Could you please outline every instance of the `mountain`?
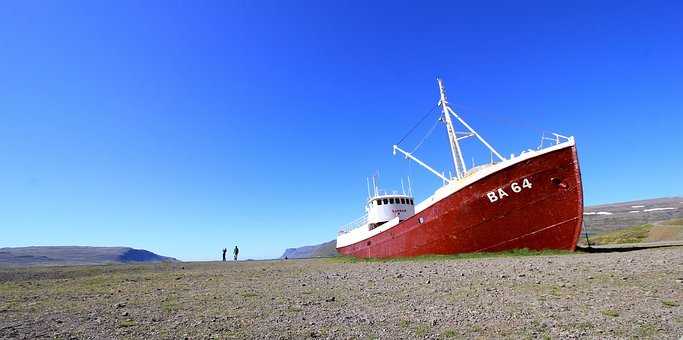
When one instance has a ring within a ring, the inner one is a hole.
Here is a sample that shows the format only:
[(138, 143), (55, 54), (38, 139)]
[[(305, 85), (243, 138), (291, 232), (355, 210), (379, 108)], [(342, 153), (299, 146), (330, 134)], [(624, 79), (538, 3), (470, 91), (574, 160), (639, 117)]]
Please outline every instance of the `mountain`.
[(0, 266), (10, 267), (23, 266), (48, 266), (71, 265), (92, 265), (122, 263), (135, 263), (176, 262), (176, 258), (161, 256), (149, 251), (140, 249), (135, 249), (127, 247), (95, 247), (73, 246), (36, 246), (29, 247), (0, 248)]
[(590, 235), (600, 234), (624, 228), (680, 218), (683, 218), (683, 197), (667, 197), (663, 198), (605, 204), (585, 207), (584, 212), (584, 227), (582, 233), (582, 238), (586, 232)]
[[(660, 198), (589, 206), (584, 208), (584, 225), (580, 240), (584, 237), (584, 233), (591, 235), (599, 234), (624, 228), (679, 218), (683, 218), (683, 197)], [(321, 257), (338, 256), (336, 249), (336, 239), (320, 244), (286, 249), (281, 258), (286, 257), (290, 259), (299, 258)]]
[(286, 258), (290, 259), (301, 258), (324, 257), (338, 256), (336, 249), (336, 240), (332, 240), (321, 244), (305, 246), (297, 248), (287, 248), (280, 258), (282, 259)]

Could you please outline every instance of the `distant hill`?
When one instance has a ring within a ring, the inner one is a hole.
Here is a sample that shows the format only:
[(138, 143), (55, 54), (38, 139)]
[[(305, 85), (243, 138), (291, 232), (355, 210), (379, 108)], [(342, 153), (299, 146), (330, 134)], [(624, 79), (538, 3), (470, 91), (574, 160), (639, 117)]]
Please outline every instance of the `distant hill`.
[[(683, 197), (670, 197), (606, 204), (584, 207), (584, 229), (581, 235), (580, 242), (584, 237), (584, 231), (591, 235), (601, 234), (624, 228), (674, 219), (683, 218)], [(336, 249), (336, 239), (320, 244), (286, 249), (281, 258), (304, 258), (338, 256)]]
[(601, 234), (624, 228), (646, 224), (653, 224), (657, 222), (683, 218), (683, 197), (670, 197), (606, 204), (585, 207), (584, 212), (584, 227), (582, 233), (583, 238), (585, 231), (590, 235)]
[(336, 249), (336, 240), (332, 240), (330, 241), (316, 245), (305, 246), (297, 248), (287, 248), (281, 257), (283, 260), (285, 257), (289, 259), (303, 258), (324, 257), (338, 256)]
[(73, 246), (37, 246), (30, 247), (0, 248), (0, 267), (35, 266), (81, 265), (92, 265), (118, 263), (170, 262), (176, 262), (176, 258), (161, 256), (149, 251), (140, 249), (135, 249), (127, 247), (95, 247)]

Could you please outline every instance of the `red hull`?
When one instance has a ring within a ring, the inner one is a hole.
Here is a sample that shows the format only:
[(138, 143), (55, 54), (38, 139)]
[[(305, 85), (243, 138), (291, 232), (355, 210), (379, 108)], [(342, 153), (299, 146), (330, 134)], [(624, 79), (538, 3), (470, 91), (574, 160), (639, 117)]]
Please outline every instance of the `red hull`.
[[(337, 248), (339, 253), (363, 258), (378, 258), (473, 252), (489, 252), (523, 248), (538, 250), (551, 249), (575, 250), (581, 228), (583, 215), (582, 186), (575, 145), (546, 153), (510, 166), (481, 179), (448, 196), (386, 231), (351, 245)], [(500, 187), (509, 195), (492, 202), (487, 195), (490, 192), (496, 192)], [(525, 178), (532, 184), (518, 192), (511, 192), (512, 183), (522, 184)]]

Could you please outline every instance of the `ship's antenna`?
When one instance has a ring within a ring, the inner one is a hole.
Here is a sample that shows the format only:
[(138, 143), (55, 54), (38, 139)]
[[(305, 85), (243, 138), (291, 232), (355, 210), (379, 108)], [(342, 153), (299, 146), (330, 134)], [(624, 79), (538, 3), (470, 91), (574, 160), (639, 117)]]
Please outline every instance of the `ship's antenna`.
[(375, 174), (373, 174), (372, 178), (373, 184), (373, 188), (374, 196), (378, 196), (378, 191), (376, 183)]
[(370, 178), (366, 177), (367, 189), (368, 195), (368, 199), (372, 198), (370, 188), (369, 179)]
[(408, 186), (409, 194), (412, 199), (413, 196), (412, 188), (410, 178), (409, 174), (407, 178), (408, 182)]
[(443, 113), (451, 148), (452, 156), (457, 179), (461, 179), (465, 175), (466, 167), (451, 118), (449, 111), (447, 98), (446, 96), (445, 87), (442, 79), (438, 78), (437, 79), (440, 91), (440, 100), (439, 104), (441, 105)]
[(404, 185), (403, 178), (401, 178), (401, 183), (402, 191), (403, 195), (406, 195)]

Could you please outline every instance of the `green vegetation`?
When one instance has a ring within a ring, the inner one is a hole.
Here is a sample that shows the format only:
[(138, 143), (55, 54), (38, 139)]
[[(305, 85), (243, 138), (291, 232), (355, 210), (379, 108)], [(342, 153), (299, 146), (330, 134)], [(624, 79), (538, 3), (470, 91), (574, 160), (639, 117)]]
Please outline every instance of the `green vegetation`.
[[(683, 240), (683, 219), (677, 218), (653, 224), (645, 224), (634, 226), (597, 234), (589, 237), (591, 245), (622, 244), (633, 243)], [(586, 246), (583, 236), (579, 241)]]
[(643, 224), (643, 225), (626, 228), (590, 237), (591, 244), (595, 245), (612, 244), (635, 243), (640, 243), (648, 237), (650, 230), (654, 225), (649, 224)]
[(136, 322), (130, 319), (126, 319), (128, 320), (123, 320), (119, 322), (119, 327), (123, 327), (123, 328), (127, 327), (131, 327), (136, 325)]
[(612, 317), (618, 317), (619, 315), (620, 314), (616, 311), (612, 309), (606, 309), (601, 311), (601, 313), (604, 315)]
[(662, 300), (662, 304), (668, 307), (678, 307), (680, 304), (674, 301), (670, 300)]
[(454, 338), (458, 336), (458, 334), (455, 330), (449, 329), (445, 331), (441, 334), (442, 339), (443, 338)]
[(411, 257), (400, 257), (384, 259), (371, 258), (369, 259), (360, 259), (350, 256), (341, 256), (327, 259), (325, 261), (345, 263), (370, 262), (386, 262), (409, 261), (428, 261), (449, 260), (472, 259), (485, 258), (508, 257), (536, 256), (559, 255), (571, 254), (571, 252), (562, 250), (553, 250), (549, 249), (540, 251), (530, 250), (525, 248), (499, 252), (483, 252), (465, 253), (450, 255), (427, 255)]
[(654, 325), (650, 323), (646, 323), (641, 325), (638, 329), (637, 333), (639, 338), (647, 338), (651, 339), (656, 338), (657, 332), (657, 326)]
[(171, 296), (161, 303), (161, 308), (164, 312), (168, 313), (172, 313), (178, 310), (179, 308), (179, 304), (176, 297), (175, 296)]
[(418, 324), (415, 328), (415, 335), (418, 337), (422, 338), (426, 336), (429, 332), (430, 328), (427, 324), (421, 323), (422, 324)]
[(677, 219), (673, 219), (660, 223), (663, 225), (681, 226), (683, 226), (683, 218), (679, 218)]

